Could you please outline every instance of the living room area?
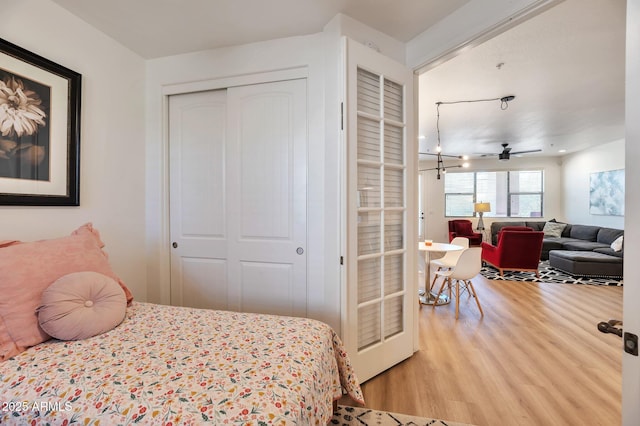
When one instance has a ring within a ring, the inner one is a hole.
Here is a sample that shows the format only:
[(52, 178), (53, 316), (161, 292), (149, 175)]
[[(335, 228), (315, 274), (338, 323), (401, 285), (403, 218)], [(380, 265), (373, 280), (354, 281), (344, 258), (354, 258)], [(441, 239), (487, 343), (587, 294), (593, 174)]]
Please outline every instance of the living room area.
[[(566, 1), (446, 61), (427, 67), (419, 78), (419, 238), (449, 243), (449, 221), (459, 219), (471, 220), (473, 232), (481, 233), (483, 242), (496, 244), (496, 240), (492, 233), (492, 223), (520, 225), (527, 221), (542, 223), (555, 222), (624, 230), (624, 170), (625, 166), (624, 71), (625, 5), (594, 1), (584, 2)], [(490, 210), (482, 213), (484, 229), (478, 230), (479, 213), (474, 212), (474, 203), (482, 203)], [(533, 177), (538, 180), (533, 185), (523, 181)], [(579, 13), (584, 19), (570, 19)], [(548, 250), (542, 260), (548, 259)]]
[[(603, 189), (600, 175), (625, 173), (624, 92), (624, 4), (567, 1), (446, 62), (435, 65), (420, 76), (419, 238), (449, 243), (449, 221), (457, 219), (471, 220), (473, 232), (480, 233), (485, 243), (496, 243), (491, 224), (561, 223), (624, 231), (624, 194), (615, 211), (600, 209), (594, 189)], [(436, 409), (438, 417), (475, 424), (621, 424), (622, 340), (617, 336), (599, 332), (597, 322), (622, 318), (623, 288), (616, 285), (580, 285), (552, 283), (528, 271), (526, 283), (501, 277), (495, 268), (494, 280), (480, 274), (472, 280), (485, 314), (479, 312), (472, 297), (461, 297), (459, 319), (454, 319), (454, 303), (420, 308), (420, 340), (427, 353), (400, 366), (408, 388), (415, 386), (412, 377), (419, 371), (429, 377), (430, 389), (419, 389), (420, 401), (409, 398), (379, 405), (389, 410)], [(532, 173), (541, 174), (541, 187), (529, 192), (508, 187), (508, 181), (487, 186), (487, 174)], [(390, 373), (365, 386), (365, 395), (386, 387), (389, 395), (395, 391)], [(523, 195), (537, 199), (540, 208), (519, 209), (518, 200)], [(473, 211), (475, 202), (492, 206), (482, 216), (485, 228), (478, 230), (479, 214)], [(501, 158), (505, 142), (512, 153)], [(505, 104), (501, 98), (515, 96)]]

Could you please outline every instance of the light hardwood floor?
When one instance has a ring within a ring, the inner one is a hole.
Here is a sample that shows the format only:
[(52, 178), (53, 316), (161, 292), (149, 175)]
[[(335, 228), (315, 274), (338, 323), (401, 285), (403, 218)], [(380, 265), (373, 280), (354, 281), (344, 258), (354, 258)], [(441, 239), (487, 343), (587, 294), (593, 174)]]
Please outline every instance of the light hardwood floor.
[(485, 314), (481, 319), (474, 301), (465, 294), (461, 298), (459, 320), (455, 320), (455, 303), (434, 308), (425, 305), (419, 312), (420, 342), (421, 350), (409, 359), (362, 384), (367, 408), (475, 424), (481, 426), (520, 425), (621, 425), (621, 378), (622, 338), (612, 334), (603, 334), (597, 330), (597, 322), (622, 318), (622, 287), (491, 281), (478, 276), (473, 281)]

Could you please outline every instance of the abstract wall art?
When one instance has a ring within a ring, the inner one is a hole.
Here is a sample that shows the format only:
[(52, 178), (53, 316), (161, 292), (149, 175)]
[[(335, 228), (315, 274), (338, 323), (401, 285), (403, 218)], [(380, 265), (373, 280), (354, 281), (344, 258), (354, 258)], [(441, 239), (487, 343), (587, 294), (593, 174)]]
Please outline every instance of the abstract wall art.
[(597, 215), (624, 216), (625, 182), (625, 176), (624, 169), (590, 173), (590, 214)]

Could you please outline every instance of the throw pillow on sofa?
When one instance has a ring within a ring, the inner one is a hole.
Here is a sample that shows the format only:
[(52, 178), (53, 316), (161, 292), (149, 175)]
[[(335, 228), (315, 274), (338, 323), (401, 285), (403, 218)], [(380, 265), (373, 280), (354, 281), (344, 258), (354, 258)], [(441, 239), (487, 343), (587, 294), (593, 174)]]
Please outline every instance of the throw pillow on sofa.
[(619, 237), (611, 243), (611, 249), (612, 249), (617, 252), (621, 251), (623, 247), (623, 236), (621, 236)]
[(546, 222), (543, 228), (543, 230), (545, 237), (560, 238), (564, 229), (566, 226), (566, 224), (557, 222)]

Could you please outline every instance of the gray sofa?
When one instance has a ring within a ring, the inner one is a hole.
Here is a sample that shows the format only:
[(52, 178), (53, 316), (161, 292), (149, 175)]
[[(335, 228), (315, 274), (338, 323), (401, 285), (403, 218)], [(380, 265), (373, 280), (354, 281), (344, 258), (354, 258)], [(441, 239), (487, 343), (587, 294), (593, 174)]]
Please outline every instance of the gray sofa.
[[(611, 247), (611, 243), (624, 234), (624, 230), (588, 225), (566, 224), (561, 237), (544, 237), (541, 256), (541, 260), (549, 260), (551, 266), (575, 275), (594, 276), (622, 277), (623, 267), (624, 250), (614, 251)], [(497, 233), (505, 226), (525, 226), (539, 231), (543, 230), (546, 221), (507, 221), (503, 222), (492, 222), (491, 227), (491, 238), (492, 244), (497, 245)]]

